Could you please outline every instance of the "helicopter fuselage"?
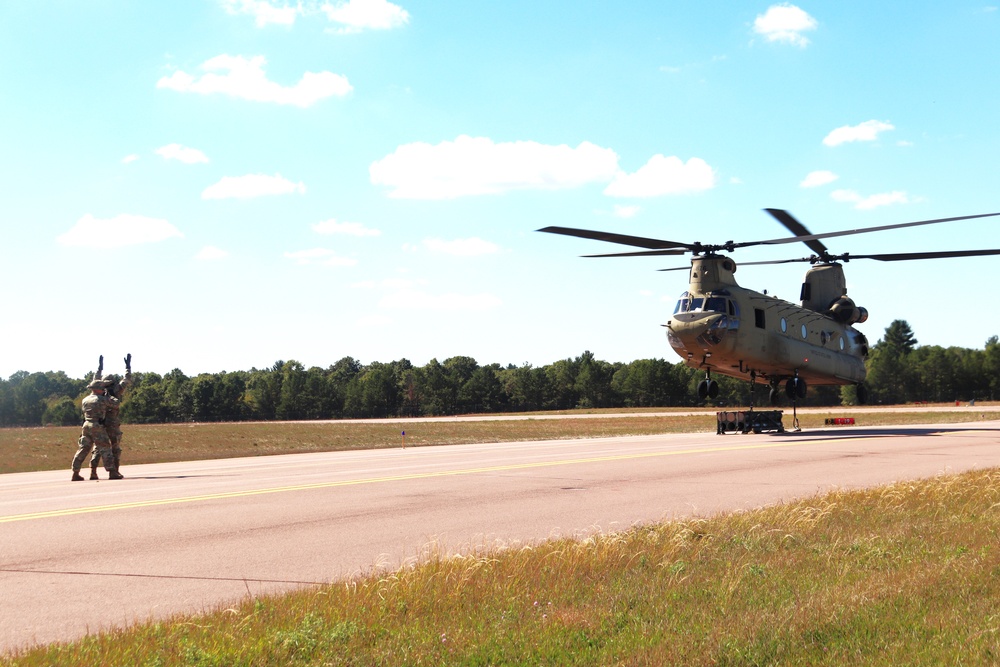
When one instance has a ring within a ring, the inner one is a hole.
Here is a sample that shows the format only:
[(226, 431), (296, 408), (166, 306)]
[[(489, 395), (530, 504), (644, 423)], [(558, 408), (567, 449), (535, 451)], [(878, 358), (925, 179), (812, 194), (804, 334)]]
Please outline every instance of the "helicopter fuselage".
[[(712, 254), (693, 258), (688, 290), (682, 294), (666, 327), (669, 344), (688, 366), (742, 379), (761, 379), (776, 384), (782, 380), (796, 377), (814, 385), (841, 385), (862, 383), (866, 374), (864, 360), (868, 353), (867, 340), (850, 322), (862, 321), (868, 313), (856, 308), (836, 282), (843, 275), (838, 264), (832, 282), (822, 274), (812, 277), (812, 300), (796, 304), (739, 286), (733, 276), (737, 265), (728, 257)], [(820, 310), (815, 304), (817, 280), (833, 298)]]

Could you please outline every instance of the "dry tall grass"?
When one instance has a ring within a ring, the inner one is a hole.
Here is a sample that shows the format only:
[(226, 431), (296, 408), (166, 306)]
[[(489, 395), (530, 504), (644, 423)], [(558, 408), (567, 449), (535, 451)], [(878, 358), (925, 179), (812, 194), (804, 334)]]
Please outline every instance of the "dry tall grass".
[[(533, 418), (525, 420), (445, 422), (434, 421), (349, 423), (341, 422), (229, 423), (193, 424), (127, 425), (123, 427), (123, 465), (295, 453), (400, 447), (402, 442), (401, 432), (406, 431), (406, 447), (441, 445), (692, 432), (715, 433), (716, 421), (714, 414), (689, 416), (617, 416), (613, 413), (597, 418), (577, 419)], [(0, 473), (63, 469), (69, 467), (77, 446), (79, 427), (0, 428)], [(868, 427), (890, 424), (952, 423), (1000, 418), (1000, 411), (985, 406), (982, 412), (863, 413), (858, 415), (857, 424)], [(800, 416), (802, 428), (821, 428), (826, 418), (848, 416), (851, 410), (845, 409), (826, 413), (810, 413)], [(791, 414), (786, 410), (785, 428), (791, 428)]]

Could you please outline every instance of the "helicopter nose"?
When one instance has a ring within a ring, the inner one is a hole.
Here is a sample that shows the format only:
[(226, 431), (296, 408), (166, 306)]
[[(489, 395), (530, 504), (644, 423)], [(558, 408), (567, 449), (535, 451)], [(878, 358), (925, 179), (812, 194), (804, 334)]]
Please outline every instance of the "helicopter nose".
[(720, 343), (728, 328), (728, 319), (726, 315), (717, 313), (683, 313), (681, 317), (675, 316), (671, 319), (668, 325), (668, 340), (673, 348), (690, 352), (706, 350)]

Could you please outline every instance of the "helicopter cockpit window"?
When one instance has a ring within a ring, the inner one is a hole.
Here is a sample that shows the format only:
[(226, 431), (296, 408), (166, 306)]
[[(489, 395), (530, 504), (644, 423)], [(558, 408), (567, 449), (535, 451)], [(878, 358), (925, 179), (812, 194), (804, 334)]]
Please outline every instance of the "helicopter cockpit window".
[[(705, 299), (700, 297), (696, 298), (691, 298), (689, 294), (686, 292), (682, 294), (675, 307), (674, 314), (702, 310), (705, 306)], [(723, 302), (722, 312), (725, 312), (724, 307), (724, 300), (719, 300)], [(714, 299), (709, 299), (710, 303)], [(704, 309), (713, 309), (710, 307)]]
[(707, 311), (726, 313), (727, 311), (726, 299), (718, 297), (711, 297), (706, 300), (704, 310)]
[(683, 292), (680, 296), (675, 307), (674, 314), (688, 311), (690, 305), (689, 292)]
[(739, 308), (734, 302), (722, 296), (697, 297), (693, 297), (687, 292), (683, 292), (678, 301), (674, 310), (674, 314), (699, 311), (702, 312), (712, 312), (735, 317), (739, 317)]

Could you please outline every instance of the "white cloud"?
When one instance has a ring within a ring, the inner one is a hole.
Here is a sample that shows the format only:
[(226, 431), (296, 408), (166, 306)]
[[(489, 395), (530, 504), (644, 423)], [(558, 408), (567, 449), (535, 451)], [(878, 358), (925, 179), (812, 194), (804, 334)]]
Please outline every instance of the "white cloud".
[(701, 158), (691, 158), (685, 164), (680, 158), (673, 156), (667, 157), (660, 154), (654, 156), (634, 174), (619, 172), (603, 193), (613, 197), (649, 197), (699, 192), (710, 189), (715, 186), (715, 175), (713, 169)]
[(354, 266), (358, 263), (355, 259), (337, 256), (333, 250), (322, 248), (315, 248), (313, 249), (283, 253), (283, 257), (294, 260), (299, 265), (318, 264), (329, 266), (336, 266), (341, 267)]
[(754, 31), (758, 34), (762, 35), (770, 42), (786, 42), (797, 46), (804, 47), (809, 44), (809, 39), (804, 36), (803, 32), (815, 30), (818, 24), (816, 20), (803, 10), (792, 4), (785, 3), (769, 7), (765, 14), (757, 16), (754, 23)]
[(410, 279), (400, 278), (388, 278), (382, 280), (380, 285), (389, 289), (403, 290), (412, 289), (414, 285), (423, 285), (428, 284), (426, 280), (415, 281)]
[(122, 214), (109, 219), (98, 219), (87, 213), (67, 232), (57, 237), (57, 242), (62, 245), (71, 246), (101, 248), (114, 248), (162, 241), (174, 237), (182, 238), (183, 234), (167, 220), (134, 215)]
[(228, 13), (234, 15), (243, 14), (253, 16), (258, 27), (263, 27), (269, 24), (291, 25), (295, 21), (297, 14), (301, 12), (301, 5), (295, 6), (282, 5), (277, 7), (267, 0), (222, 0), (221, 4)]
[(302, 182), (294, 183), (277, 174), (270, 176), (263, 174), (252, 174), (239, 177), (224, 177), (218, 182), (206, 188), (202, 193), (202, 199), (254, 198), (255, 197), (298, 193), (303, 195), (306, 191), (306, 187)]
[(828, 170), (811, 171), (800, 184), (800, 187), (805, 188), (811, 188), (825, 185), (838, 180), (839, 176)]
[(347, 267), (357, 266), (358, 262), (356, 259), (344, 257), (332, 256), (322, 263), (326, 266)]
[(419, 142), (399, 146), (393, 153), (373, 163), (369, 168), (371, 183), (390, 187), (389, 196), (395, 198), (424, 199), (448, 199), (473, 195), (495, 194), (516, 190), (533, 189), (552, 190), (578, 187), (588, 183), (609, 181), (617, 171), (617, 155), (612, 151), (585, 141), (575, 148), (564, 145), (545, 145), (530, 141), (495, 143), (490, 138), (461, 136), (454, 141), (445, 141), (435, 145)]
[(168, 160), (177, 160), (186, 164), (205, 163), (209, 162), (207, 156), (200, 150), (173, 143), (156, 149), (155, 153)]
[(844, 143), (860, 141), (875, 141), (880, 132), (894, 130), (895, 128), (891, 123), (874, 120), (870, 120), (861, 123), (855, 126), (843, 126), (835, 129), (828, 134), (823, 140), (823, 144), (829, 146), (836, 146)]
[(635, 217), (641, 210), (641, 207), (637, 205), (615, 205), (613, 208), (613, 214), (615, 217), (627, 219)]
[(214, 246), (205, 246), (195, 255), (195, 259), (208, 261), (226, 259), (230, 254), (228, 251), (220, 249)]
[(136, 154), (130, 154), (121, 159), (121, 164), (128, 164), (135, 161), (139, 160), (140, 156)]
[(333, 96), (345, 96), (353, 90), (346, 77), (326, 71), (317, 73), (306, 72), (298, 83), (291, 87), (284, 87), (267, 79), (264, 69), (267, 60), (262, 56), (247, 58), (223, 54), (207, 61), (199, 67), (206, 72), (198, 77), (179, 70), (157, 82), (156, 87), (178, 91), (205, 94), (220, 93), (247, 100), (308, 107), (320, 100)]
[(465, 239), (459, 239), (448, 241), (434, 238), (424, 240), (423, 245), (432, 252), (456, 256), (468, 257), (499, 253), (500, 249), (498, 245), (475, 237)]
[(360, 328), (382, 328), (392, 324), (395, 322), (390, 317), (383, 315), (366, 315), (356, 320), (355, 325)]
[(334, 4), (326, 3), (320, 8), (326, 13), (329, 20), (346, 26), (338, 32), (347, 33), (359, 32), (365, 29), (390, 29), (403, 26), (408, 23), (410, 16), (406, 10), (401, 7), (386, 0), (348, 0)]
[(495, 309), (502, 304), (501, 300), (495, 296), (487, 293), (471, 294), (445, 293), (437, 295), (418, 290), (406, 289), (384, 296), (379, 303), (380, 308), (394, 310), (422, 310), (445, 311), (483, 311)]
[(839, 189), (832, 192), (830, 196), (833, 200), (844, 203), (850, 203), (854, 204), (854, 208), (861, 210), (870, 210), (882, 206), (894, 204), (903, 204), (912, 202), (909, 197), (904, 191), (896, 191), (871, 195), (867, 197), (864, 197), (855, 191), (847, 189)]
[(336, 234), (363, 237), (381, 236), (381, 231), (376, 229), (367, 228), (363, 224), (354, 222), (339, 222), (332, 218), (312, 225), (312, 229), (319, 234), (330, 235)]

